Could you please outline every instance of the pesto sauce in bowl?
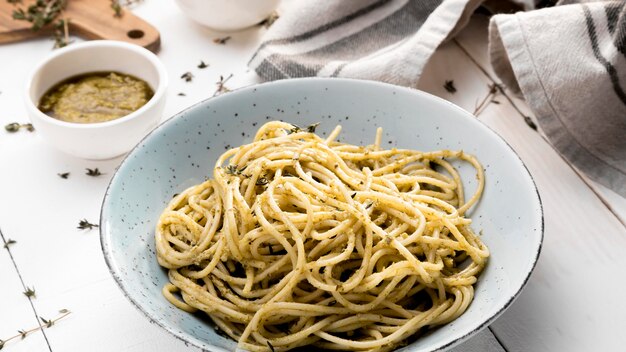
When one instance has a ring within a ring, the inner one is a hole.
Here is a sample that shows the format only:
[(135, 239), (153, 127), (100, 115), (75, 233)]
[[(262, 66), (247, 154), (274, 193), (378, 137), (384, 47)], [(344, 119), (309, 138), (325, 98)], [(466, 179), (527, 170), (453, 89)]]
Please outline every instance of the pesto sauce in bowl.
[(133, 76), (117, 72), (92, 72), (71, 77), (55, 85), (46, 92), (39, 101), (38, 108), (43, 112), (52, 117), (63, 121), (77, 123), (94, 123), (110, 121), (127, 115), (137, 110), (147, 103), (154, 96), (154, 91), (145, 81)]

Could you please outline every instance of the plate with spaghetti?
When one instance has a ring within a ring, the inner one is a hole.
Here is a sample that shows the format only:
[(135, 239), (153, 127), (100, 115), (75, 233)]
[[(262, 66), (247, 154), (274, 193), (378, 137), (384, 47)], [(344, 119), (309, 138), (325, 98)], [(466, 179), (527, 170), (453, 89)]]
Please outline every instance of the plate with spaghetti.
[(196, 104), (156, 128), (123, 161), (107, 189), (101, 213), (101, 244), (109, 269), (128, 299), (151, 320), (183, 341), (213, 351), (353, 350), (358, 351), (431, 351), (449, 349), (484, 328), (510, 306), (525, 285), (540, 253), (543, 231), (542, 205), (532, 178), (515, 152), (496, 134), (465, 111), (441, 99), (419, 91), (373, 82), (337, 79), (296, 79), (251, 86)]

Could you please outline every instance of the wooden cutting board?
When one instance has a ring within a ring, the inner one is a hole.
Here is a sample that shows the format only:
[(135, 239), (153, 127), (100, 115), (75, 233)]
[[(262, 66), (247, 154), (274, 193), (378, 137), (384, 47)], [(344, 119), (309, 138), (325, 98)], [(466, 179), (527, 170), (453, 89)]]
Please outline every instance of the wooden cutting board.
[[(158, 51), (160, 44), (160, 36), (156, 28), (125, 9), (122, 9), (122, 17), (115, 17), (110, 0), (67, 0), (67, 5), (63, 16), (69, 20), (69, 29), (70, 35), (75, 35), (87, 39), (106, 39), (124, 41), (142, 46), (154, 52)], [(15, 42), (43, 36), (50, 36), (52, 32), (52, 25), (47, 26), (37, 31), (31, 30), (31, 24), (22, 20), (13, 20), (12, 13), (17, 7), (4, 0), (0, 0), (0, 44)], [(25, 0), (20, 4), (16, 5), (26, 10), (29, 5), (33, 4), (35, 0)]]

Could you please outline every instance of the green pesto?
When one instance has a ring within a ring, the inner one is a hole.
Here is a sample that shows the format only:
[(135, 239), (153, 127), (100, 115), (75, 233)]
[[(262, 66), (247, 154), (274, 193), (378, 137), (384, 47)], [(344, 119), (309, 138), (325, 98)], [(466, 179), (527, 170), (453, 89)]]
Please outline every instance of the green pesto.
[(109, 121), (125, 116), (137, 110), (147, 103), (155, 93), (145, 81), (133, 76), (116, 72), (92, 72), (71, 77), (55, 85), (44, 94), (39, 103), (39, 110), (57, 119), (68, 122), (81, 123), (93, 123)]

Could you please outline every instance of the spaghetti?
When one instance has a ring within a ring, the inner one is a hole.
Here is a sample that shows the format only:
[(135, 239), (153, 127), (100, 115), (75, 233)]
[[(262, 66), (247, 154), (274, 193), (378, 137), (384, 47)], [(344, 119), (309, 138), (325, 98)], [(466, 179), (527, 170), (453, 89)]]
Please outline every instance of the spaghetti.
[[(337, 142), (340, 125), (325, 140), (313, 133), (315, 125), (304, 130), (283, 122), (269, 122), (260, 128), (252, 143), (228, 150), (218, 159), (211, 179), (189, 188), (174, 198), (161, 215), (156, 230), (157, 261), (169, 271), (169, 282), (163, 289), (164, 296), (175, 306), (188, 312), (204, 311), (225, 334), (238, 341), (238, 347), (251, 351), (281, 351), (309, 345), (324, 349), (369, 351), (394, 350), (425, 328), (450, 322), (462, 314), (473, 300), (473, 286), (489, 255), (488, 249), (470, 227), (471, 220), (463, 216), (480, 198), (484, 185), (483, 168), (474, 157), (459, 151), (422, 152), (402, 149), (384, 150), (380, 147), (382, 131), (378, 129), (374, 146), (361, 147)], [(447, 159), (459, 159), (470, 163), (477, 171), (477, 190), (466, 203), (460, 174)]]

